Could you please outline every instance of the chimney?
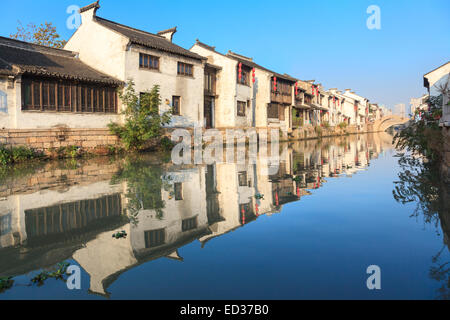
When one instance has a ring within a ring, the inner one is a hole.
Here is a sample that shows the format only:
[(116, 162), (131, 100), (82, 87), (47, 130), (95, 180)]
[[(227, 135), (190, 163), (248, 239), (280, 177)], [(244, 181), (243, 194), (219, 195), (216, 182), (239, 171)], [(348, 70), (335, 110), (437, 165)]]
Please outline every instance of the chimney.
[(177, 32), (177, 27), (176, 27), (165, 30), (161, 31), (160, 31), (156, 34), (159, 35), (165, 38), (169, 41), (172, 42), (174, 34)]
[(80, 9), (79, 12), (81, 15), (82, 19), (82, 23), (89, 22), (87, 21), (92, 21), (95, 16), (96, 16), (96, 12), (100, 7), (99, 0), (95, 2)]

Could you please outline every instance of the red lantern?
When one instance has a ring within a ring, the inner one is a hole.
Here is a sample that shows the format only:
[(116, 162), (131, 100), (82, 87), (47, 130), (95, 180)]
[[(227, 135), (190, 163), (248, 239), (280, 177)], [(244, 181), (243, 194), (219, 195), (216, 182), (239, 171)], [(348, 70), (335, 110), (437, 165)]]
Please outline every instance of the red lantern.
[(277, 77), (274, 77), (273, 80), (274, 92), (278, 91), (277, 90)]
[(241, 81), (242, 77), (242, 63), (239, 63), (239, 81)]
[(336, 103), (336, 99), (333, 95), (333, 103), (335, 104)]
[(252, 73), (252, 82), (255, 83), (255, 76), (256, 78), (255, 73), (255, 68), (253, 68)]
[(295, 95), (298, 95), (298, 82), (296, 82), (295, 85)]

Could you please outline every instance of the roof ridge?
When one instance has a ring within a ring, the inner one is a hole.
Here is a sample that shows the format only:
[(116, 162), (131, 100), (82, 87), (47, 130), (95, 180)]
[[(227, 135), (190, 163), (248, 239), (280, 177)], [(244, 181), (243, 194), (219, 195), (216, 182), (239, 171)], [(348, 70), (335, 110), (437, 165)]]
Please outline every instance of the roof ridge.
[(252, 57), (248, 57), (234, 52), (230, 50), (229, 50), (227, 54), (227, 55), (231, 55), (247, 60), (253, 62), (253, 58)]
[[(78, 54), (77, 52), (71, 51), (65, 49), (55, 48), (43, 45), (28, 42), (10, 38), (0, 36), (0, 46), (5, 46), (15, 48), (21, 50), (27, 51), (31, 51), (45, 53), (57, 56), (61, 56), (69, 58), (73, 58), (75, 59)], [(30, 46), (25, 48), (24, 45)], [(15, 42), (18, 45), (14, 45)]]
[(158, 38), (163, 39), (169, 42), (166, 38), (160, 35), (156, 34), (146, 31), (128, 26), (114, 21), (110, 20), (97, 16), (95, 16), (95, 19), (99, 19), (107, 22), (112, 23), (125, 28), (148, 35), (150, 35)]
[(177, 26), (164, 30), (157, 32), (156, 36), (157, 35), (160, 35), (171, 32), (175, 31), (176, 33), (177, 29)]
[(90, 4), (79, 9), (79, 12), (82, 13), (86, 11), (88, 11), (88, 10), (93, 8), (98, 9), (100, 8), (99, 1), (100, 0), (98, 0), (95, 2)]
[(205, 48), (215, 52), (220, 53), (216, 51), (216, 47), (215, 46), (211, 46), (206, 44), (202, 42), (198, 39), (196, 39), (196, 44), (197, 44)]

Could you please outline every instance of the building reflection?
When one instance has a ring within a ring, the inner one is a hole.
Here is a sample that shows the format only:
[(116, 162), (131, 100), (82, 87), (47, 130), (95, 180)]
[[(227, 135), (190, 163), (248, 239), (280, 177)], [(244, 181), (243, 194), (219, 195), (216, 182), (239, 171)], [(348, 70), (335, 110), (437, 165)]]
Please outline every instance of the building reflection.
[[(0, 190), (0, 206), (0, 276), (16, 276), (51, 266), (66, 259), (74, 259), (90, 276), (90, 293), (108, 296), (107, 289), (122, 273), (143, 263), (163, 257), (183, 261), (178, 249), (196, 240), (204, 247), (216, 238), (253, 222), (263, 215), (280, 214), (285, 204), (297, 201), (325, 185), (328, 179), (337, 178), (343, 175), (352, 175), (368, 166), (370, 160), (391, 147), (391, 139), (375, 134), (316, 141), (303, 141), (287, 144), (280, 144), (280, 157), (278, 162), (268, 157), (258, 157), (255, 162), (176, 166), (169, 163), (162, 164), (153, 156), (143, 156), (138, 159), (116, 160), (94, 159), (73, 168), (49, 167), (41, 168), (19, 179), (5, 183), (7, 187)], [(128, 236), (122, 239), (112, 239), (112, 233), (125, 230)]]

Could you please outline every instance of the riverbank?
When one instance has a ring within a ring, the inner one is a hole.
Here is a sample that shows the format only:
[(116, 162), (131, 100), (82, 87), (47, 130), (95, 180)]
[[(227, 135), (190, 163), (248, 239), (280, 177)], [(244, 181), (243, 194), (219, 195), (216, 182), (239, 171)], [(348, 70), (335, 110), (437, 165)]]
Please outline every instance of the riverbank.
[[(47, 160), (69, 158), (75, 158), (112, 155), (124, 152), (124, 148), (118, 137), (113, 134), (107, 129), (83, 129), (53, 128), (55, 129), (27, 130), (0, 130), (0, 165), (8, 165), (12, 164), (38, 160)], [(321, 126), (309, 126), (298, 128), (282, 133), (279, 138), (284, 142), (337, 137), (353, 134), (361, 134), (374, 132), (371, 124), (366, 125), (356, 126), (329, 127)], [(164, 147), (166, 145), (155, 142), (149, 143), (149, 151)], [(163, 136), (169, 138), (175, 129), (166, 129)], [(225, 135), (227, 129), (219, 128), (218, 131)], [(255, 128), (258, 133), (269, 128)], [(193, 135), (194, 130), (189, 127), (188, 131)], [(270, 134), (268, 137), (270, 143)]]

